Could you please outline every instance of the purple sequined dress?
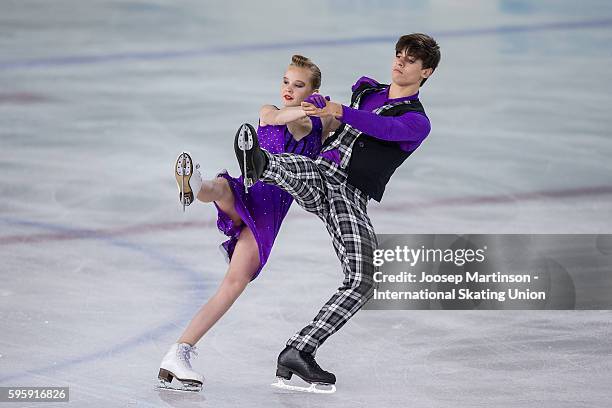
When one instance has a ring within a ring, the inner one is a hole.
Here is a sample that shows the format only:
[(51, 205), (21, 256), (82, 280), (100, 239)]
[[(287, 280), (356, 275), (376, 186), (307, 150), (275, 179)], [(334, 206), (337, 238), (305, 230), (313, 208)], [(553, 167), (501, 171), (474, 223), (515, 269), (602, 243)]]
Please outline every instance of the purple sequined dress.
[[(217, 175), (226, 179), (234, 195), (235, 203), (235, 209), (244, 223), (239, 226), (235, 225), (228, 215), (217, 206), (218, 213), (217, 226), (229, 239), (221, 244), (221, 248), (230, 261), (242, 228), (246, 224), (251, 229), (259, 247), (260, 264), (252, 279), (256, 278), (267, 261), (276, 237), (284, 219), (293, 201), (292, 196), (278, 187), (266, 184), (260, 181), (249, 188), (249, 193), (245, 193), (243, 177), (235, 178), (224, 172)], [(257, 131), (260, 145), (270, 153), (295, 153), (315, 159), (320, 152), (321, 146), (322, 125), (320, 119), (316, 117), (310, 117), (312, 124), (312, 131), (298, 142), (291, 135), (286, 125), (277, 125), (259, 126)]]

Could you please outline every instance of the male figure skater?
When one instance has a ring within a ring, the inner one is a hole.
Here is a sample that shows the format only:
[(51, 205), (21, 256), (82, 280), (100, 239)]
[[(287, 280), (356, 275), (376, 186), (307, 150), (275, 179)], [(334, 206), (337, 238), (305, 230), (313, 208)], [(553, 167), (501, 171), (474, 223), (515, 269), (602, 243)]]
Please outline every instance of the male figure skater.
[(396, 44), (390, 85), (384, 85), (364, 76), (354, 85), (350, 106), (344, 106), (317, 95), (313, 103), (302, 103), (303, 110), (310, 116), (333, 117), (339, 122), (337, 130), (324, 144), (321, 153), (316, 160), (293, 154), (272, 154), (260, 148), (255, 130), (248, 123), (241, 126), (235, 137), (235, 150), (247, 187), (259, 180), (279, 187), (290, 193), (306, 211), (316, 214), (325, 224), (344, 272), (342, 284), (309, 324), (288, 340), (286, 347), (279, 355), (276, 374), (282, 387), (282, 379), (290, 379), (294, 373), (312, 385), (307, 391), (316, 391), (316, 384), (334, 385), (336, 380), (335, 375), (320, 368), (314, 359), (317, 348), (332, 334), (341, 328), (373, 295), (374, 281), (373, 253), (377, 246), (376, 236), (366, 211), (368, 200), (372, 198), (380, 202), (386, 185), (394, 172), (430, 133), (430, 123), (418, 98), (420, 88), (436, 69), (440, 59), (439, 47), (435, 40), (426, 34), (416, 33), (400, 37)]

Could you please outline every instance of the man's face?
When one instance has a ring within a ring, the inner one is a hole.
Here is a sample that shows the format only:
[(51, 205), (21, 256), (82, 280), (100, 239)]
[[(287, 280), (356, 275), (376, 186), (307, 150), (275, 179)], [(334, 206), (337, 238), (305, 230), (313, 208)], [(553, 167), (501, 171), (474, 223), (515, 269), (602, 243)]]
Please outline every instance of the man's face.
[(421, 83), (422, 79), (429, 77), (432, 72), (432, 68), (423, 69), (422, 60), (408, 54), (404, 51), (397, 53), (392, 62), (392, 78), (393, 82), (400, 86), (408, 86)]

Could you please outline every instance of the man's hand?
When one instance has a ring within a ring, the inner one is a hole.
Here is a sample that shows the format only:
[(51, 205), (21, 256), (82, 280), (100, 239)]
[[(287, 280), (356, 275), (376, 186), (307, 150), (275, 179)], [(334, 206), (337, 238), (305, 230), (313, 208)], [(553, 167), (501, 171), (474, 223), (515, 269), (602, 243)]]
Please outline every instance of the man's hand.
[(330, 97), (328, 96), (324, 96), (320, 94), (314, 93), (307, 97), (304, 101), (305, 102), (313, 104), (318, 108), (324, 108), (326, 104), (326, 101), (330, 101)]
[(331, 116), (337, 118), (342, 118), (342, 105), (331, 101), (326, 101), (325, 107), (319, 108), (312, 103), (306, 102), (302, 102), (301, 106), (304, 112), (307, 116), (326, 117)]

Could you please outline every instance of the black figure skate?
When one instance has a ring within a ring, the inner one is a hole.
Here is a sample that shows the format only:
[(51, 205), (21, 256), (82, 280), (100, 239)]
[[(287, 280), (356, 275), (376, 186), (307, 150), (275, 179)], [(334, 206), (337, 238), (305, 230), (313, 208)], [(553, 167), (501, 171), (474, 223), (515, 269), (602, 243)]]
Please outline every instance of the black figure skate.
[(235, 136), (235, 141), (234, 145), (236, 156), (238, 160), (244, 181), (245, 191), (248, 192), (248, 188), (255, 184), (261, 176), (267, 163), (267, 160), (259, 145), (256, 130), (249, 124), (246, 123), (240, 126)]
[[(288, 346), (279, 354), (276, 375), (278, 381), (271, 386), (294, 391), (320, 393), (330, 394), (336, 391), (335, 383), (336, 379), (335, 375), (322, 369), (316, 362), (313, 355)], [(290, 380), (293, 374), (310, 384), (308, 387), (290, 385), (284, 382)]]

